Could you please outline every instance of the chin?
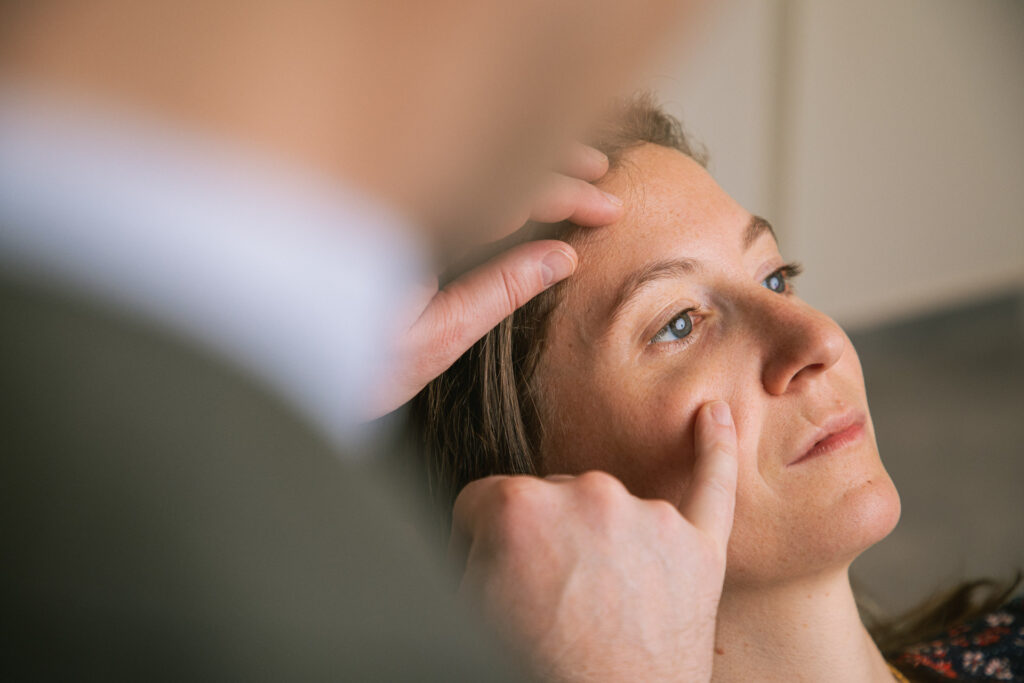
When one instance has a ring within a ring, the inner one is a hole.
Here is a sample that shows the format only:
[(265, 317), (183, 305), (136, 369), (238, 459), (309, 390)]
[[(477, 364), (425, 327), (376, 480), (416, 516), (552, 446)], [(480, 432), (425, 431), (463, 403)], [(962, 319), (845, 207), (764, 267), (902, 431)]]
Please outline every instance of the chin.
[(816, 564), (815, 559), (823, 566), (838, 566), (847, 565), (863, 552), (889, 535), (898, 523), (901, 511), (899, 495), (879, 456), (872, 436), (862, 447), (831, 457), (827, 455), (816, 463), (808, 463), (816, 468), (807, 470), (809, 477), (798, 485), (805, 492), (814, 491), (810, 499), (804, 498), (806, 506), (801, 525), (807, 545), (817, 557), (808, 557), (810, 565)]
[(888, 474), (883, 470), (867, 477), (860, 483), (850, 488), (825, 510), (812, 533), (818, 542), (811, 544), (814, 553), (807, 558), (809, 568), (824, 570), (847, 567), (862, 553), (889, 535), (898, 523), (901, 511), (899, 495)]
[[(733, 589), (763, 588), (830, 572), (844, 570), (863, 552), (886, 537), (895, 528), (900, 516), (900, 500), (894, 485), (885, 470), (880, 468), (862, 477), (860, 481), (829, 500), (818, 498), (817, 505), (806, 501), (781, 513), (776, 523), (749, 524), (749, 512), (738, 518), (730, 543), (727, 567), (726, 585)], [(738, 514), (742, 502), (738, 499)]]
[(850, 561), (863, 552), (889, 535), (898, 523), (901, 512), (901, 505), (898, 493), (890, 477), (883, 470), (879, 475), (868, 478), (861, 484), (849, 490), (839, 501), (837, 513), (838, 532), (846, 537), (836, 550), (841, 554), (845, 552), (851, 555)]

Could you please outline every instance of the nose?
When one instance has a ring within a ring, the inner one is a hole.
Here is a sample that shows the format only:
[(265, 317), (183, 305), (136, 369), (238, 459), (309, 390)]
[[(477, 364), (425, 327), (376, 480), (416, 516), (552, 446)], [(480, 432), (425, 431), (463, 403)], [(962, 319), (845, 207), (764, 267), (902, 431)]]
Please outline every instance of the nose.
[(846, 335), (832, 319), (802, 302), (790, 299), (779, 302), (763, 311), (767, 318), (764, 322), (769, 330), (769, 345), (764, 363), (762, 380), (765, 390), (771, 395), (782, 395), (820, 376), (836, 364), (844, 353), (847, 343)]

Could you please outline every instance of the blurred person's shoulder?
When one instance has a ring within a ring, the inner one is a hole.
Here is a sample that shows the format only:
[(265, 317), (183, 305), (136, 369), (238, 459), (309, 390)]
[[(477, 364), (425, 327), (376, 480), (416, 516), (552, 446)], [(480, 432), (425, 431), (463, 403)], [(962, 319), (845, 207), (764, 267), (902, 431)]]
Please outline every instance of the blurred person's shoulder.
[[(205, 192), (191, 165), (132, 170), (142, 156), (97, 150), (91, 144), (55, 145), (49, 129), (18, 116), (0, 121), (0, 462), (0, 546), (4, 547), (0, 679), (84, 679), (101, 670), (106, 680), (282, 679), (476, 680), (497, 661), (483, 634), (452, 605), (439, 561), (418, 531), (416, 509), (347, 428), (372, 374), (362, 350), (382, 346), (372, 326), (391, 313), (386, 292), (404, 284), (382, 256), (392, 244), (373, 235), (387, 227), (372, 210), (304, 202), (300, 193), (250, 198), (253, 185), (216, 183)], [(298, 227), (287, 219), (305, 215)]]
[(417, 530), (413, 509), (385, 473), (325, 438), (275, 392), (185, 340), (71, 293), (0, 277), (0, 430), (4, 435), (0, 471), (0, 543), (6, 550), (0, 592), (4, 613), (2, 678), (78, 678), (102, 670), (107, 680), (323, 679), (335, 676), (395, 680), (477, 680), (501, 660), (480, 630), (458, 613), (437, 559)]

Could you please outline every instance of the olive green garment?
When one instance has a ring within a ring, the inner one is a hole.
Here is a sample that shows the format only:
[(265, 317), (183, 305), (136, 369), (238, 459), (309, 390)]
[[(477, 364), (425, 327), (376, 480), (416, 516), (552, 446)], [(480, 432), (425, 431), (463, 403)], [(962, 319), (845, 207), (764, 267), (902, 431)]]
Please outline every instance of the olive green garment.
[(523, 680), (473, 620), (459, 611), (435, 545), (424, 540), (417, 501), (373, 457), (353, 458), (332, 448), (272, 392), (175, 336), (103, 309), (69, 293), (0, 277), (0, 646), (0, 679), (7, 681), (486, 681)]

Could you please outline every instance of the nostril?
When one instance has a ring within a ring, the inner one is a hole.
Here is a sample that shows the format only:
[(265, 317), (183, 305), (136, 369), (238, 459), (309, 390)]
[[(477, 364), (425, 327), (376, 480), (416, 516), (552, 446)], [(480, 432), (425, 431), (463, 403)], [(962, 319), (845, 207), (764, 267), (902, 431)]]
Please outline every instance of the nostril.
[(811, 376), (825, 371), (828, 366), (824, 363), (814, 363), (805, 366), (796, 373), (793, 378), (795, 380), (803, 376)]

